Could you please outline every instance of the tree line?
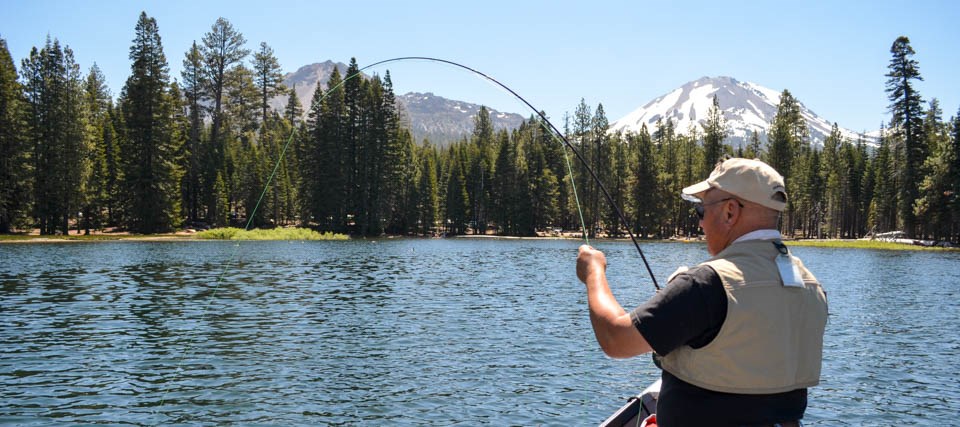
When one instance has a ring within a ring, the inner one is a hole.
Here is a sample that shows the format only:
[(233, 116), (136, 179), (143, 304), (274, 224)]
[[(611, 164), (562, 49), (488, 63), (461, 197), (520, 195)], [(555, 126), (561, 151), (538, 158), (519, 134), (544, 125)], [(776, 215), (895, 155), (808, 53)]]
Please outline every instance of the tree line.
[[(528, 236), (540, 233), (585, 229), (591, 235), (622, 236), (627, 230), (600, 191), (598, 180), (625, 214), (633, 233), (648, 239), (696, 235), (699, 230), (692, 206), (678, 198), (681, 188), (705, 177), (724, 156), (753, 157), (767, 161), (785, 176), (790, 197), (780, 228), (790, 236), (857, 238), (872, 232), (902, 230), (911, 236), (957, 242), (960, 216), (960, 118), (944, 121), (936, 98), (925, 105), (913, 84), (922, 77), (906, 36), (893, 42), (887, 82), (891, 117), (881, 133), (879, 147), (844, 139), (836, 126), (820, 147), (813, 145), (797, 99), (785, 89), (764, 143), (756, 133), (738, 148), (725, 143), (727, 129), (716, 97), (705, 124), (679, 131), (670, 120), (631, 133), (611, 133), (602, 104), (592, 109), (583, 102), (563, 118), (563, 135), (586, 160), (580, 163), (536, 113), (515, 129), (495, 130), (485, 107), (475, 118), (473, 133), (446, 147), (415, 140), (404, 126), (389, 74), (362, 77), (354, 58), (343, 76), (335, 69), (325, 88), (319, 84), (305, 112), (294, 91), (283, 86), (281, 66), (266, 42), (251, 53), (242, 34), (222, 17), (183, 55), (180, 79), (171, 79), (156, 20), (142, 13), (137, 22), (129, 54), (131, 73), (115, 101), (96, 65), (82, 75), (70, 49), (49, 36), (42, 48), (33, 48), (18, 71), (2, 38), (0, 49), (0, 233), (38, 228), (41, 234), (66, 234), (70, 227), (87, 230), (117, 228), (139, 233), (167, 232), (178, 228), (229, 225), (261, 227), (295, 225), (365, 236), (384, 234), (423, 235), (479, 233)], [(271, 110), (268, 100), (286, 95), (286, 109)]]

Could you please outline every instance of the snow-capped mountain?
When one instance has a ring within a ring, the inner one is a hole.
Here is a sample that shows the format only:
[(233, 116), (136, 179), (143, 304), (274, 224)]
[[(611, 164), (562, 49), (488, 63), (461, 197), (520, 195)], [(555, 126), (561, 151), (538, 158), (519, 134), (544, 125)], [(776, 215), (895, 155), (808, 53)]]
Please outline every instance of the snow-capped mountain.
[[(459, 139), (471, 133), (474, 127), (474, 117), (479, 111), (480, 105), (446, 98), (429, 93), (411, 93), (396, 96), (402, 119), (410, 128), (415, 141), (419, 142), (426, 138), (435, 144), (445, 144)], [(303, 66), (295, 72), (285, 75), (283, 82), (286, 87), (295, 89), (304, 112), (308, 110), (318, 83), (325, 89), (333, 69), (337, 68), (342, 78), (346, 77), (347, 65), (342, 63), (335, 63), (329, 60), (322, 63), (316, 63)], [(510, 129), (518, 127), (524, 119), (522, 115), (511, 113), (502, 113), (488, 107), (492, 124), (495, 129)], [(282, 112), (289, 99), (288, 94), (272, 98), (269, 106)]]
[[(725, 142), (736, 147), (746, 142), (752, 132), (759, 132), (762, 141), (766, 141), (766, 134), (776, 113), (781, 92), (748, 82), (742, 82), (730, 77), (703, 77), (697, 80), (689, 82), (665, 95), (659, 97), (611, 124), (610, 132), (630, 131), (638, 132), (645, 123), (649, 132), (655, 131), (657, 119), (672, 120), (678, 133), (687, 133), (691, 125), (696, 125), (698, 133), (702, 131), (715, 94), (725, 120), (728, 132)], [(820, 146), (831, 131), (833, 123), (820, 117), (800, 102), (801, 114), (809, 126), (811, 142)], [(856, 141), (861, 135), (840, 126), (841, 135), (849, 141)], [(877, 140), (875, 135), (862, 135), (867, 144), (875, 145)]]

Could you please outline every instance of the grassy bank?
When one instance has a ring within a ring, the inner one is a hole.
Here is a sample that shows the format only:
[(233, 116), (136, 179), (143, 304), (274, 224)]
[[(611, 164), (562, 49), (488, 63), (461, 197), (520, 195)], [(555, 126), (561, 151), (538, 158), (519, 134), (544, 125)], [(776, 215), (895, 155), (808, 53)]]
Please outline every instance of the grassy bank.
[(960, 248), (952, 248), (930, 247), (874, 240), (794, 240), (786, 242), (788, 245), (795, 246), (823, 247), (830, 248), (874, 249), (875, 250), (899, 250), (922, 251), (960, 251)]
[(302, 228), (284, 228), (244, 230), (239, 228), (229, 227), (206, 230), (198, 233), (194, 237), (200, 239), (223, 240), (349, 240), (347, 235), (331, 233), (331, 232), (320, 233), (310, 229)]

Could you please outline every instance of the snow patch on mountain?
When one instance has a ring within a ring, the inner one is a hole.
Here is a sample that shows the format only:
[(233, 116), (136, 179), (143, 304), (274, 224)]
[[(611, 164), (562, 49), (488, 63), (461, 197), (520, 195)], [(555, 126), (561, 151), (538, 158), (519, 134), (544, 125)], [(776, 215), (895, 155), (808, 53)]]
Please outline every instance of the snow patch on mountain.
[[(731, 77), (702, 77), (653, 100), (612, 123), (609, 129), (610, 133), (623, 132), (639, 132), (644, 123), (650, 133), (655, 132), (657, 120), (671, 120), (678, 132), (689, 134), (691, 127), (701, 134), (715, 95), (716, 96), (728, 131), (725, 142), (736, 147), (747, 143), (752, 133), (759, 133), (761, 141), (766, 141), (766, 134), (776, 113), (780, 98), (781, 92), (750, 82), (741, 82)], [(810, 132), (810, 143), (820, 146), (831, 131), (833, 123), (819, 116), (800, 102), (801, 115), (807, 122)], [(878, 141), (874, 133), (862, 134), (840, 127), (841, 136), (852, 143), (862, 137), (867, 144), (876, 145)]]

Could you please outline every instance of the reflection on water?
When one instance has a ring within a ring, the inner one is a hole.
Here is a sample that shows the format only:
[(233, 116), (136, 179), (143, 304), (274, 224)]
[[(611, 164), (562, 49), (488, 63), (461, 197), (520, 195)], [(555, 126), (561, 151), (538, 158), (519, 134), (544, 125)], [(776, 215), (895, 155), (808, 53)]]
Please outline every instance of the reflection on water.
[[(584, 291), (572, 271), (578, 242), (495, 240), (396, 240), (340, 242), (126, 242), (75, 244), (3, 244), (0, 254), (0, 424), (259, 424), (288, 425), (345, 424), (376, 420), (406, 424), (595, 424), (658, 375), (647, 357), (621, 362), (603, 357), (589, 327)], [(822, 385), (812, 390), (807, 425), (843, 425), (912, 423), (951, 424), (960, 409), (960, 387), (956, 380), (960, 317), (960, 254), (794, 249), (827, 287), (831, 314), (827, 332)], [(628, 309), (649, 297), (654, 289), (630, 243), (597, 243), (607, 253), (614, 292)], [(648, 244), (642, 245), (661, 282), (679, 264), (693, 265), (706, 256), (700, 244)]]

